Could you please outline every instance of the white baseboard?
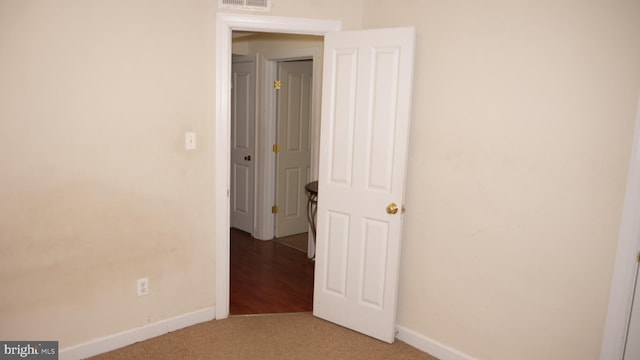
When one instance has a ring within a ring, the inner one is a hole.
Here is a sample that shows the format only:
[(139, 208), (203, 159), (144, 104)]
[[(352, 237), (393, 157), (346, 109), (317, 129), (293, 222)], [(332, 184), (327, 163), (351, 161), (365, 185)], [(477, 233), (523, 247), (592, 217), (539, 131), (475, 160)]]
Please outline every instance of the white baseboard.
[(402, 326), (397, 326), (397, 339), (402, 341), (441, 360), (475, 360), (475, 358), (447, 346), (409, 329)]
[(81, 344), (66, 348), (60, 350), (60, 360), (76, 360), (83, 359), (110, 351), (171, 332), (177, 330), (200, 323), (215, 319), (215, 307), (210, 307), (204, 309), (182, 315), (150, 324), (144, 326), (94, 340)]

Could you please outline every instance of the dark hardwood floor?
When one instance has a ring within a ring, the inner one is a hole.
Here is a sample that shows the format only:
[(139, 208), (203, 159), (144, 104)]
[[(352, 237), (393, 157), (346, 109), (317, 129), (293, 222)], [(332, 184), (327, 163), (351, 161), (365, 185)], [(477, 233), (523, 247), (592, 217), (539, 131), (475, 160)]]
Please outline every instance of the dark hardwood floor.
[(314, 262), (306, 257), (306, 253), (275, 241), (265, 241), (254, 239), (248, 233), (232, 228), (230, 243), (230, 315), (299, 312), (312, 311)]

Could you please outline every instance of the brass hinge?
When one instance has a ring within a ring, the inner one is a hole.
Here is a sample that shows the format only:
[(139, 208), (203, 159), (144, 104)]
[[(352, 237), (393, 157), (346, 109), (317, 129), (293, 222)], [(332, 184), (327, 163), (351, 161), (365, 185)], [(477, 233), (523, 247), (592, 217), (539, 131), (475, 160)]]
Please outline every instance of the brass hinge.
[(280, 90), (281, 88), (281, 81), (279, 80), (275, 80), (274, 83), (274, 89), (276, 90)]
[(274, 144), (273, 147), (273, 152), (275, 153), (279, 153), (280, 149), (278, 144)]
[(278, 212), (278, 207), (279, 206), (276, 205), (272, 206), (272, 212), (273, 214), (277, 214)]

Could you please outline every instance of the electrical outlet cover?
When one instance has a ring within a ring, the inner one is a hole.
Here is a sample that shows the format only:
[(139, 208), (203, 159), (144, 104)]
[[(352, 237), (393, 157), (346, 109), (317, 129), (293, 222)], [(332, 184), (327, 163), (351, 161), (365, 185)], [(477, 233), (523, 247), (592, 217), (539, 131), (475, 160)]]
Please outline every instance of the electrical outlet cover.
[(138, 296), (143, 296), (148, 294), (149, 290), (149, 285), (148, 278), (141, 278), (137, 280), (137, 292)]

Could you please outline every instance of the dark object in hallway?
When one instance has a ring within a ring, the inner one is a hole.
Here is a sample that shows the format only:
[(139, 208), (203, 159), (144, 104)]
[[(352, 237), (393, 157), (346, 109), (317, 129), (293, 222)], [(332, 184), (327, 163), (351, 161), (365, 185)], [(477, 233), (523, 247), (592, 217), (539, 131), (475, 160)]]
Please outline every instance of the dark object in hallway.
[(254, 239), (248, 233), (232, 228), (230, 243), (230, 315), (299, 312), (312, 311), (314, 262), (307, 258), (307, 254), (303, 252), (275, 241), (265, 241)]

